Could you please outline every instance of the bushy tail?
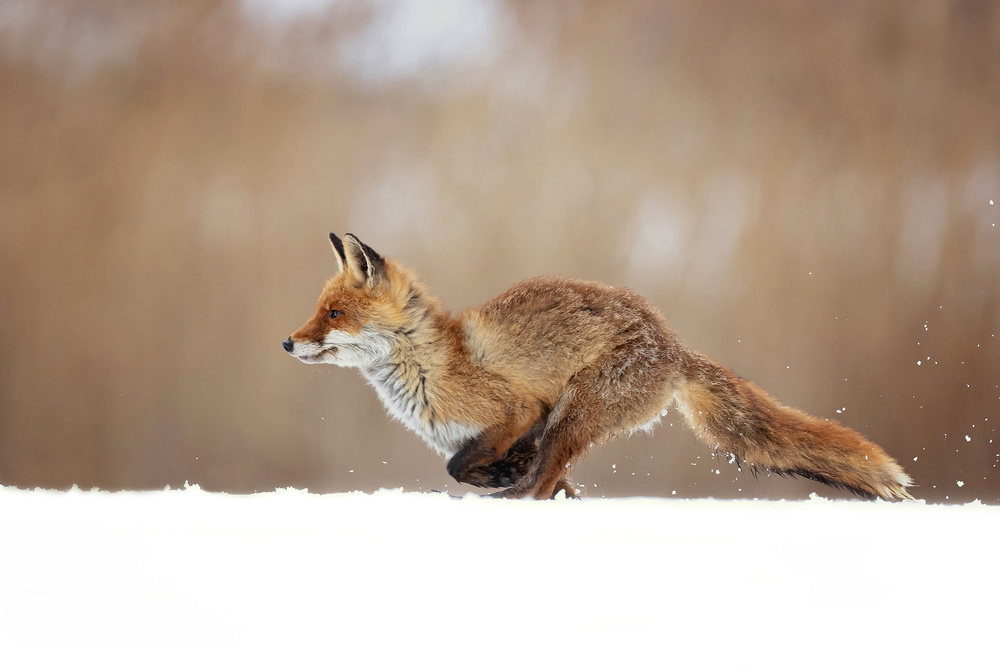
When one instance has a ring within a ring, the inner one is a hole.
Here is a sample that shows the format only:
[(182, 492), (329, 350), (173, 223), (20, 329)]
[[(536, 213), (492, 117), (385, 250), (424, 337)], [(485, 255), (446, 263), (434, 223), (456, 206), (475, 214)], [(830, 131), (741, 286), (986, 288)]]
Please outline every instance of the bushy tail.
[(693, 353), (674, 396), (689, 425), (702, 440), (755, 469), (800, 476), (849, 490), (864, 498), (894, 500), (913, 499), (905, 488), (913, 483), (899, 465), (879, 447), (856, 432), (834, 421), (818, 418), (781, 404), (754, 383), (743, 380), (705, 356)]

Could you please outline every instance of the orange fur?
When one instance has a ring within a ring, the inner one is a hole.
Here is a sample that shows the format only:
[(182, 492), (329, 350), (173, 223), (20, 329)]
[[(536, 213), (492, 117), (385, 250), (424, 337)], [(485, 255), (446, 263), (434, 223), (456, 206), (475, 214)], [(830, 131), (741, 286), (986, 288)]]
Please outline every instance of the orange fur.
[(542, 277), (521, 282), (483, 305), (454, 317), (431, 297), (408, 269), (383, 257), (348, 233), (343, 240), (330, 234), (341, 271), (325, 285), (314, 316), (283, 343), (285, 350), (304, 361), (358, 367), (393, 415), (448, 458), (448, 472), (461, 482), (503, 489), (499, 496), (547, 498), (560, 491), (575, 495), (566, 474), (590, 446), (655, 423), (668, 406), (676, 402), (693, 430), (709, 445), (752, 468), (805, 477), (853, 491), (864, 497), (897, 500), (911, 497), (905, 488), (912, 482), (890, 456), (851, 429), (782, 405), (761, 389), (687, 347), (656, 308), (631, 290), (587, 281)]

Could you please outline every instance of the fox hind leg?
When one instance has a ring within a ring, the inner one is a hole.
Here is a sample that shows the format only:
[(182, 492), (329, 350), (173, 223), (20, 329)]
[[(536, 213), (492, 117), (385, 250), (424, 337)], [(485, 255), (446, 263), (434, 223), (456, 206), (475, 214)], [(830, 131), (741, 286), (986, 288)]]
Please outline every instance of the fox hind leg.
[(563, 489), (569, 495), (576, 495), (566, 476), (579, 458), (593, 445), (600, 445), (615, 436), (639, 428), (657, 418), (672, 391), (674, 379), (668, 357), (642, 348), (643, 354), (625, 354), (619, 353), (600, 359), (574, 376), (548, 415), (538, 446), (538, 451), (528, 471), (520, 480), (500, 494), (504, 497), (516, 498), (531, 496), (537, 499), (550, 498)]
[(537, 453), (534, 457), (529, 468), (514, 485), (495, 495), (508, 498), (518, 498), (529, 496), (539, 499), (552, 498), (562, 490), (570, 497), (576, 497), (575, 489), (567, 477), (568, 472), (592, 442), (603, 442), (606, 431), (593, 423), (588, 416), (594, 414), (585, 401), (576, 400), (572, 391), (566, 391), (550, 415), (537, 446)]

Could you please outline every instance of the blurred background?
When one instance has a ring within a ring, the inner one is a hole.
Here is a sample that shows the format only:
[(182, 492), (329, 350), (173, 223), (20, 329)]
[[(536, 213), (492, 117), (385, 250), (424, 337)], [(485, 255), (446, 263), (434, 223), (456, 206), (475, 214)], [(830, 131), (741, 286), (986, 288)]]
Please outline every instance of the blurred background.
[[(336, 267), (326, 234), (352, 231), (377, 250), (410, 265), (453, 311), (472, 307), (528, 275), (561, 274), (632, 286), (658, 306), (690, 345), (763, 386), (783, 402), (857, 428), (899, 460), (917, 482), (916, 496), (937, 502), (1000, 502), (1000, 4), (987, 0), (530, 2), (526, 0), (262, 0), (114, 1), (0, 0), (0, 483), (18, 487), (152, 489), (196, 483), (206, 489), (242, 493), (291, 486), (323, 492), (393, 488), (462, 492), (435, 453), (384, 414), (376, 395), (354, 370), (303, 365), (284, 354), (279, 343), (312, 314), (320, 288)], [(672, 411), (653, 435), (624, 438), (590, 454), (573, 475), (590, 496), (766, 498), (844, 497), (816, 483), (742, 473), (696, 442)]]

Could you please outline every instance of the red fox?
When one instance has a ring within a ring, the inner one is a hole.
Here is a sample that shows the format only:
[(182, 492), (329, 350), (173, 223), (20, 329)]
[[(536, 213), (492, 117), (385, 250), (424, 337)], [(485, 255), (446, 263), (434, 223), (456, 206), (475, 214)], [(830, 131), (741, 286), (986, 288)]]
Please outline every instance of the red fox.
[(284, 350), (304, 362), (357, 367), (377, 392), (388, 412), (447, 458), (447, 472), (458, 481), (481, 487), (503, 489), (496, 496), (550, 498), (561, 492), (573, 498), (577, 492), (566, 475), (588, 448), (625, 433), (650, 429), (674, 403), (699, 438), (732, 460), (751, 469), (804, 477), (872, 499), (913, 499), (906, 489), (913, 483), (892, 457), (850, 428), (782, 405), (762, 389), (686, 346), (655, 307), (631, 290), (588, 281), (540, 276), (517, 284), (481, 306), (454, 317), (430, 296), (411, 270), (379, 254), (350, 233), (342, 238), (329, 234), (340, 270), (324, 287), (314, 316), (282, 343)]

